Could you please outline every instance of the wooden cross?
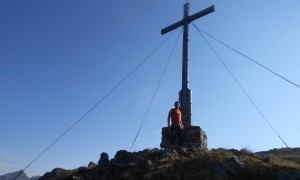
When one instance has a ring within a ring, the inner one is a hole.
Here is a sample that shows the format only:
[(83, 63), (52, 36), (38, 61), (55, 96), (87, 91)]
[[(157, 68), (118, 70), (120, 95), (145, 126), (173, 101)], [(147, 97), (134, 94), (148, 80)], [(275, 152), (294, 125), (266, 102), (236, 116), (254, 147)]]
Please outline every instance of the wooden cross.
[(192, 94), (191, 90), (189, 88), (189, 61), (188, 56), (189, 50), (188, 52), (189, 34), (189, 23), (212, 12), (214, 12), (214, 6), (211, 6), (193, 15), (189, 16), (189, 3), (184, 4), (184, 15), (183, 19), (161, 30), (162, 35), (171, 31), (181, 26), (183, 26), (183, 46), (182, 67), (182, 88), (179, 94), (180, 110), (182, 114), (182, 121), (184, 126), (186, 127), (191, 126), (191, 117)]

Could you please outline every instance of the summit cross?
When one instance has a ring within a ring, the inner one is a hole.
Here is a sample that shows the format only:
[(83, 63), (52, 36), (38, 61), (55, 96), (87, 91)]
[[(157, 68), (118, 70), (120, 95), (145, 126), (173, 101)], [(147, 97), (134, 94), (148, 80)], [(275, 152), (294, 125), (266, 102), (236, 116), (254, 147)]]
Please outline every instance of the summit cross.
[(189, 53), (188, 49), (189, 37), (189, 23), (212, 12), (214, 12), (214, 6), (211, 6), (190, 16), (189, 13), (189, 3), (184, 4), (184, 15), (183, 19), (161, 30), (161, 34), (163, 35), (181, 26), (183, 26), (183, 44), (182, 65), (182, 88), (179, 93), (180, 110), (182, 114), (182, 121), (184, 126), (186, 127), (191, 126), (191, 118), (192, 114), (191, 112), (192, 106), (192, 93), (190, 89), (189, 88), (189, 61), (188, 57), (189, 57), (188, 53)]

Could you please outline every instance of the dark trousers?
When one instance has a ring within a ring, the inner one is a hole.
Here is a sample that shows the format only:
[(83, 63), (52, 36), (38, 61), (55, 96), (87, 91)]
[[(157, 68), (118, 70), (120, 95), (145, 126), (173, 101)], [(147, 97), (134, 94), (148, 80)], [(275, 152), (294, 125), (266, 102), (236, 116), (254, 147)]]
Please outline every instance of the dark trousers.
[(171, 126), (171, 140), (170, 140), (171, 142), (169, 143), (173, 144), (174, 142), (174, 140), (175, 142), (177, 137), (178, 139), (178, 145), (181, 146), (183, 145), (183, 131), (180, 127), (179, 125), (173, 124)]

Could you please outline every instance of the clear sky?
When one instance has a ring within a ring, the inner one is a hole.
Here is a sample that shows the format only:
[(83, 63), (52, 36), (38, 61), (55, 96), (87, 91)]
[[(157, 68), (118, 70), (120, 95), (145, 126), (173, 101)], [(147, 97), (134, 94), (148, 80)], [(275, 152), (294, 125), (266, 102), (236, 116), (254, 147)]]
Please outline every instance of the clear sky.
[[(133, 0), (85, 1), (78, 0), (0, 0), (0, 175), (25, 168), (31, 161), (93, 106), (167, 37), (160, 34), (160, 30), (182, 18), (184, 0), (153, 0), (149, 1)], [(121, 149), (129, 150), (140, 125), (180, 30), (177, 29), (168, 41), (142, 66), (66, 135), (25, 171), (29, 175), (41, 175), (57, 167), (71, 169), (86, 165), (91, 161), (97, 163), (102, 152), (107, 152), (111, 158)], [(300, 85), (300, 50), (300, 1), (259, 0), (237, 1), (190, 0), (190, 13), (192, 14), (214, 4), (217, 11), (195, 21), (197, 26), (296, 83)], [(207, 133), (209, 148), (232, 148), (239, 149), (246, 147), (254, 151), (258, 151), (284, 147), (284, 145), (255, 109), (223, 66), (212, 52), (194, 27), (190, 25), (190, 88), (193, 92), (193, 115), (192, 124), (199, 126)], [(300, 89), (286, 82), (207, 37), (210, 42), (262, 112), (290, 147), (299, 147), (300, 130)], [(164, 77), (135, 144), (133, 151), (159, 147), (161, 139), (161, 128), (167, 125), (167, 113), (177, 99), (181, 86), (181, 68), (182, 38), (181, 36)]]

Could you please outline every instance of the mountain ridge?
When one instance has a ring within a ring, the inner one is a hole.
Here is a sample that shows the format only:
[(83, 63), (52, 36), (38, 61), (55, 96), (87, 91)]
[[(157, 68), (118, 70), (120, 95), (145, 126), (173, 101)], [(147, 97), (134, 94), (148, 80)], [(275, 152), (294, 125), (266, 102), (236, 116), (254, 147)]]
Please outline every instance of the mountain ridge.
[(36, 180), (42, 176), (33, 176), (29, 178), (26, 173), (22, 170), (20, 170), (18, 171), (9, 173), (2, 175), (0, 175), (0, 180), (11, 180), (15, 178), (17, 178), (14, 180)]

